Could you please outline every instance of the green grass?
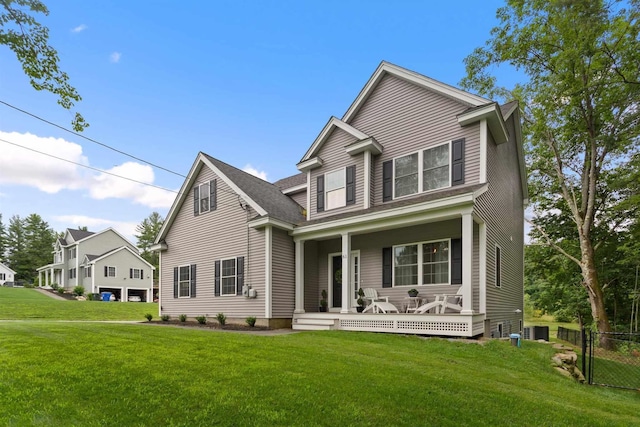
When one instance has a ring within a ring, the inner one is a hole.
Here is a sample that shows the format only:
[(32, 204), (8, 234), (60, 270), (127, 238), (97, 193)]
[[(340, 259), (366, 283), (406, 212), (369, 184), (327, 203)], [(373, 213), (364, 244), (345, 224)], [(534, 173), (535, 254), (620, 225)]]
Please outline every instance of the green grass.
[(556, 322), (553, 316), (547, 315), (543, 315), (539, 317), (534, 317), (529, 314), (525, 311), (524, 324), (526, 326), (549, 326), (549, 339), (555, 341), (557, 337), (557, 331), (559, 326), (569, 329), (580, 330), (578, 323), (566, 322)]
[(556, 373), (548, 363), (553, 350), (549, 345), (525, 342), (522, 348), (511, 347), (507, 341), (491, 341), (484, 345), (394, 335), (331, 331), (272, 336), (262, 336), (129, 324), (14, 322), (0, 325), (0, 425), (102, 426), (295, 425), (385, 425), (491, 426), (502, 425), (535, 426), (619, 426), (640, 425), (640, 402), (633, 392), (581, 385)]
[(157, 303), (127, 303), (92, 301), (61, 301), (42, 294), (33, 289), (0, 287), (0, 320), (135, 320), (144, 321), (145, 313), (157, 314), (158, 310)]

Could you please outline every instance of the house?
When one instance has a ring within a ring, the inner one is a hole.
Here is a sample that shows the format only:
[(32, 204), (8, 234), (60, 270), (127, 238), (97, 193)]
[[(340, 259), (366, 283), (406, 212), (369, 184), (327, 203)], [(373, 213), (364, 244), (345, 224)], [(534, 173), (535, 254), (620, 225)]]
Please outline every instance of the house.
[(7, 282), (12, 284), (15, 280), (15, 276), (16, 272), (11, 269), (4, 264), (0, 262), (0, 286), (4, 286)]
[[(333, 329), (457, 336), (503, 336), (522, 329), (524, 212), (528, 196), (518, 104), (514, 102), (502, 105), (383, 61), (341, 119), (331, 117), (298, 163), (300, 173), (270, 184), (203, 153), (199, 153), (155, 242), (154, 250), (160, 251), (160, 314), (212, 317), (221, 312), (237, 322), (254, 315), (260, 323), (274, 327), (291, 325), (295, 330)], [(408, 307), (407, 290), (417, 288), (424, 304), (443, 294), (460, 294), (458, 310), (433, 313), (357, 313), (355, 307), (358, 288), (372, 288), (402, 311)], [(328, 294), (327, 312), (319, 312), (322, 290)]]
[(56, 284), (71, 291), (76, 286), (83, 286), (86, 293), (112, 292), (118, 301), (140, 300), (146, 302), (152, 301), (154, 267), (141, 257), (136, 247), (114, 229), (109, 228), (97, 233), (83, 230), (67, 229), (63, 238), (59, 238), (54, 244), (53, 262), (37, 269), (41, 286)]

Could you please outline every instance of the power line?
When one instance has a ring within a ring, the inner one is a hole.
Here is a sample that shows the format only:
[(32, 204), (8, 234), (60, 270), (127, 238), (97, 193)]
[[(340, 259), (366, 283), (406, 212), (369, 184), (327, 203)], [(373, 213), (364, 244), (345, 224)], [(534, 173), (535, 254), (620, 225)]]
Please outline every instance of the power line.
[(109, 175), (144, 185), (171, 192), (178, 194), (180, 194), (180, 192), (152, 184), (130, 178), (116, 174), (97, 168), (86, 165), (66, 159), (27, 147), (0, 138), (0, 141), (27, 150), (43, 155), (51, 157), (56, 159), (62, 161), (103, 173)]

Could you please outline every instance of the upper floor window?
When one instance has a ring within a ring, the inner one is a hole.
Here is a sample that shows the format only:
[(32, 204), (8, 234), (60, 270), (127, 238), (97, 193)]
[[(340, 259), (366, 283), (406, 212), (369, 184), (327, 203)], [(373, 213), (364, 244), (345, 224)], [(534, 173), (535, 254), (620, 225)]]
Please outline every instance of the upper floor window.
[(84, 267), (84, 277), (88, 278), (92, 277), (92, 267), (91, 265)]
[(204, 213), (215, 210), (217, 203), (216, 199), (217, 189), (216, 180), (212, 180), (194, 187), (194, 215), (198, 215)]
[(133, 279), (143, 279), (144, 277), (143, 269), (131, 268), (130, 271), (130, 278)]
[(346, 204), (346, 185), (345, 169), (339, 170), (325, 174), (326, 185), (325, 186), (325, 192), (326, 208), (327, 210), (345, 206)]
[(68, 251), (69, 259), (75, 259), (77, 255), (77, 249), (75, 246), (74, 248), (70, 248)]
[(116, 267), (114, 266), (105, 266), (104, 269), (104, 273), (105, 277), (116, 277)]
[(417, 152), (394, 159), (393, 167), (394, 179), (394, 197), (400, 197), (450, 186), (451, 182), (450, 163), (451, 163), (450, 152), (450, 143), (446, 143), (439, 146)]

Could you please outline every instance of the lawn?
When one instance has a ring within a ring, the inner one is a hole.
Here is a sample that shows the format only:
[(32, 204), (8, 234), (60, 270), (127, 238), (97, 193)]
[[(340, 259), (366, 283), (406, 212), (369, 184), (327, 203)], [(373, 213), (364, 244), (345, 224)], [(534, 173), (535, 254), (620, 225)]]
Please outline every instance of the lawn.
[(144, 321), (144, 313), (151, 313), (155, 318), (158, 314), (158, 307), (156, 303), (127, 303), (92, 301), (61, 301), (42, 294), (33, 289), (0, 287), (0, 320), (38, 320), (135, 320)]
[(484, 345), (395, 335), (333, 331), (299, 333), (276, 336), (262, 336), (158, 326), (125, 324), (11, 322), (0, 325), (0, 425), (165, 426), (228, 425), (385, 425), (491, 426), (502, 425), (535, 426), (619, 426), (640, 425), (640, 403), (635, 392), (585, 386), (561, 376), (550, 367), (551, 346), (525, 341), (522, 348), (511, 347), (507, 341), (491, 341)]
[(524, 323), (525, 326), (549, 326), (549, 340), (556, 340), (557, 336), (558, 327), (560, 326), (569, 329), (580, 330), (578, 323), (573, 322), (556, 322), (553, 316), (547, 315), (543, 315), (539, 317), (535, 317), (530, 315), (529, 313), (525, 312)]

